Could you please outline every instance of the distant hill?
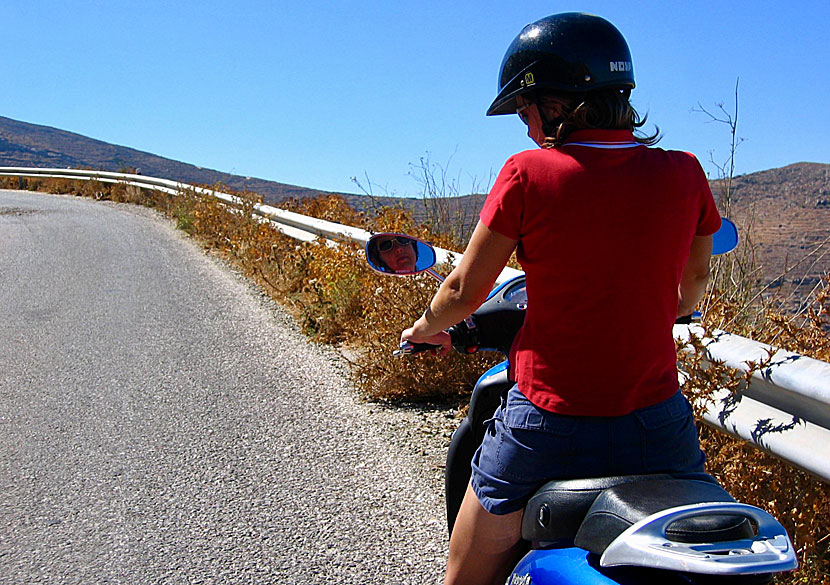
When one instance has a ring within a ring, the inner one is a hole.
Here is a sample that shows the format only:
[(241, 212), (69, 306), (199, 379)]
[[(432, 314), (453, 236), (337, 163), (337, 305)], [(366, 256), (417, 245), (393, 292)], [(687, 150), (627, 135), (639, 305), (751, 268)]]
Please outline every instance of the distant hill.
[[(817, 245), (830, 239), (830, 164), (798, 163), (781, 168), (758, 172), (737, 177), (734, 181), (733, 190), (735, 219), (745, 225), (753, 221), (753, 239), (764, 248), (778, 248), (774, 254), (767, 253), (766, 268), (780, 273)], [(825, 259), (816, 266), (826, 271), (830, 268), (830, 245)], [(716, 181), (712, 186), (716, 194), (721, 185)]]
[[(242, 191), (246, 189), (259, 194), (268, 202), (274, 203), (293, 198), (314, 197), (324, 192), (318, 190), (266, 180), (229, 174), (169, 159), (127, 147), (115, 145), (62, 130), (0, 117), (0, 166), (17, 166), (91, 169), (118, 172), (129, 170), (139, 170), (141, 174), (199, 185), (215, 185), (220, 183), (232, 189)], [(351, 193), (342, 195), (352, 197)]]
[[(830, 164), (798, 163), (784, 167), (735, 177), (733, 188), (733, 217), (740, 226), (751, 226), (752, 240), (758, 245), (757, 261), (766, 280), (773, 281), (776, 288), (782, 286), (794, 292), (788, 305), (793, 308), (814, 289), (822, 277), (830, 272)], [(722, 188), (722, 183), (715, 181), (712, 186), (716, 196)]]
[[(785, 167), (735, 177), (733, 188), (734, 218), (742, 227), (753, 222), (754, 241), (759, 245), (759, 262), (767, 279), (775, 279), (830, 237), (830, 164), (798, 163)], [(248, 190), (260, 194), (267, 203), (277, 204), (287, 199), (318, 196), (322, 191), (272, 181), (229, 174), (188, 164), (61, 130), (0, 117), (0, 166), (67, 167), (114, 171), (140, 169), (141, 174), (194, 184), (211, 185), (221, 184), (236, 190)], [(815, 254), (780, 281), (798, 287), (798, 296), (805, 294), (830, 270), (830, 244), (824, 244), (825, 255)], [(411, 210), (418, 219), (425, 219), (427, 211), (423, 201), (415, 198), (370, 197), (363, 195), (340, 193), (355, 209), (364, 210), (380, 205), (400, 205)], [(462, 218), (466, 223), (475, 222), (484, 196), (477, 194), (442, 200), (437, 203), (445, 217)], [(722, 186), (719, 181), (711, 181), (713, 192), (718, 196)]]

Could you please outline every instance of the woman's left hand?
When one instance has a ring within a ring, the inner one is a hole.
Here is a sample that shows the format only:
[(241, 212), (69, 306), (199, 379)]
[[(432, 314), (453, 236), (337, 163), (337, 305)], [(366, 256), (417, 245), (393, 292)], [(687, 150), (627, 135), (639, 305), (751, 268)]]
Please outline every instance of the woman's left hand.
[(452, 346), (451, 339), (449, 333), (445, 331), (429, 336), (418, 336), (415, 332), (414, 326), (403, 331), (400, 339), (401, 343), (408, 341), (411, 343), (426, 343), (438, 346), (433, 352), (441, 356), (446, 355), (450, 350)]
[[(452, 346), (450, 336), (444, 329), (462, 320), (473, 312), (485, 299), (516, 246), (518, 242), (489, 229), (483, 222), (479, 221), (459, 265), (447, 276), (426, 311), (410, 328), (403, 331), (401, 335), (401, 342), (428, 343), (439, 346), (435, 351), (440, 355), (446, 355)], [(440, 332), (434, 333), (437, 328)]]

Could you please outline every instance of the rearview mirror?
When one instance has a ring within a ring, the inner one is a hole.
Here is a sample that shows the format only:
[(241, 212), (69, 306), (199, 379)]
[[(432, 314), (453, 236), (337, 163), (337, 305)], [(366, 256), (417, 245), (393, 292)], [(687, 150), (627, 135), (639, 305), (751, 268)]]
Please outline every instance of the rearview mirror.
[(734, 223), (730, 220), (726, 218), (722, 218), (721, 228), (713, 235), (713, 248), (712, 255), (720, 255), (731, 251), (737, 247), (739, 240), (738, 232)]
[(367, 261), (372, 269), (383, 274), (400, 275), (411, 275), (420, 273), (430, 269), (436, 264), (436, 253), (431, 245), (417, 238), (398, 233), (382, 233), (374, 235), (368, 240), (365, 248)]

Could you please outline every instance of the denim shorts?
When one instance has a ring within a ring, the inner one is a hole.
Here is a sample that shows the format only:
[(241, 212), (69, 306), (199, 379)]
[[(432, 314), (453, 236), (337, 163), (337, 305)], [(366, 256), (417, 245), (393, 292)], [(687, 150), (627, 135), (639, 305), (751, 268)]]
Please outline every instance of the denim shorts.
[(489, 512), (501, 515), (520, 510), (540, 486), (553, 479), (568, 479), (651, 473), (686, 473), (703, 471), (705, 456), (700, 449), (691, 407), (680, 391), (663, 402), (617, 417), (588, 417), (557, 414), (535, 407), (514, 384), (490, 421), (484, 440), (473, 458), (471, 484), (481, 503)]

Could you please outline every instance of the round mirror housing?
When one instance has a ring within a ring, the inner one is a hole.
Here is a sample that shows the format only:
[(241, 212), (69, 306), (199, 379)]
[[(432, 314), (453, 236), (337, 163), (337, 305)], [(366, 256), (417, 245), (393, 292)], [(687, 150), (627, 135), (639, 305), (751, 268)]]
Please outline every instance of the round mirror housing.
[(712, 255), (720, 255), (734, 250), (738, 246), (739, 238), (737, 228), (735, 224), (730, 220), (726, 218), (722, 218), (721, 228), (713, 235), (713, 248)]
[(392, 275), (411, 275), (420, 273), (430, 269), (436, 264), (436, 254), (434, 248), (426, 242), (405, 234), (395, 233), (382, 233), (374, 235), (367, 241), (365, 251), (368, 264), (374, 270), (383, 274)]

